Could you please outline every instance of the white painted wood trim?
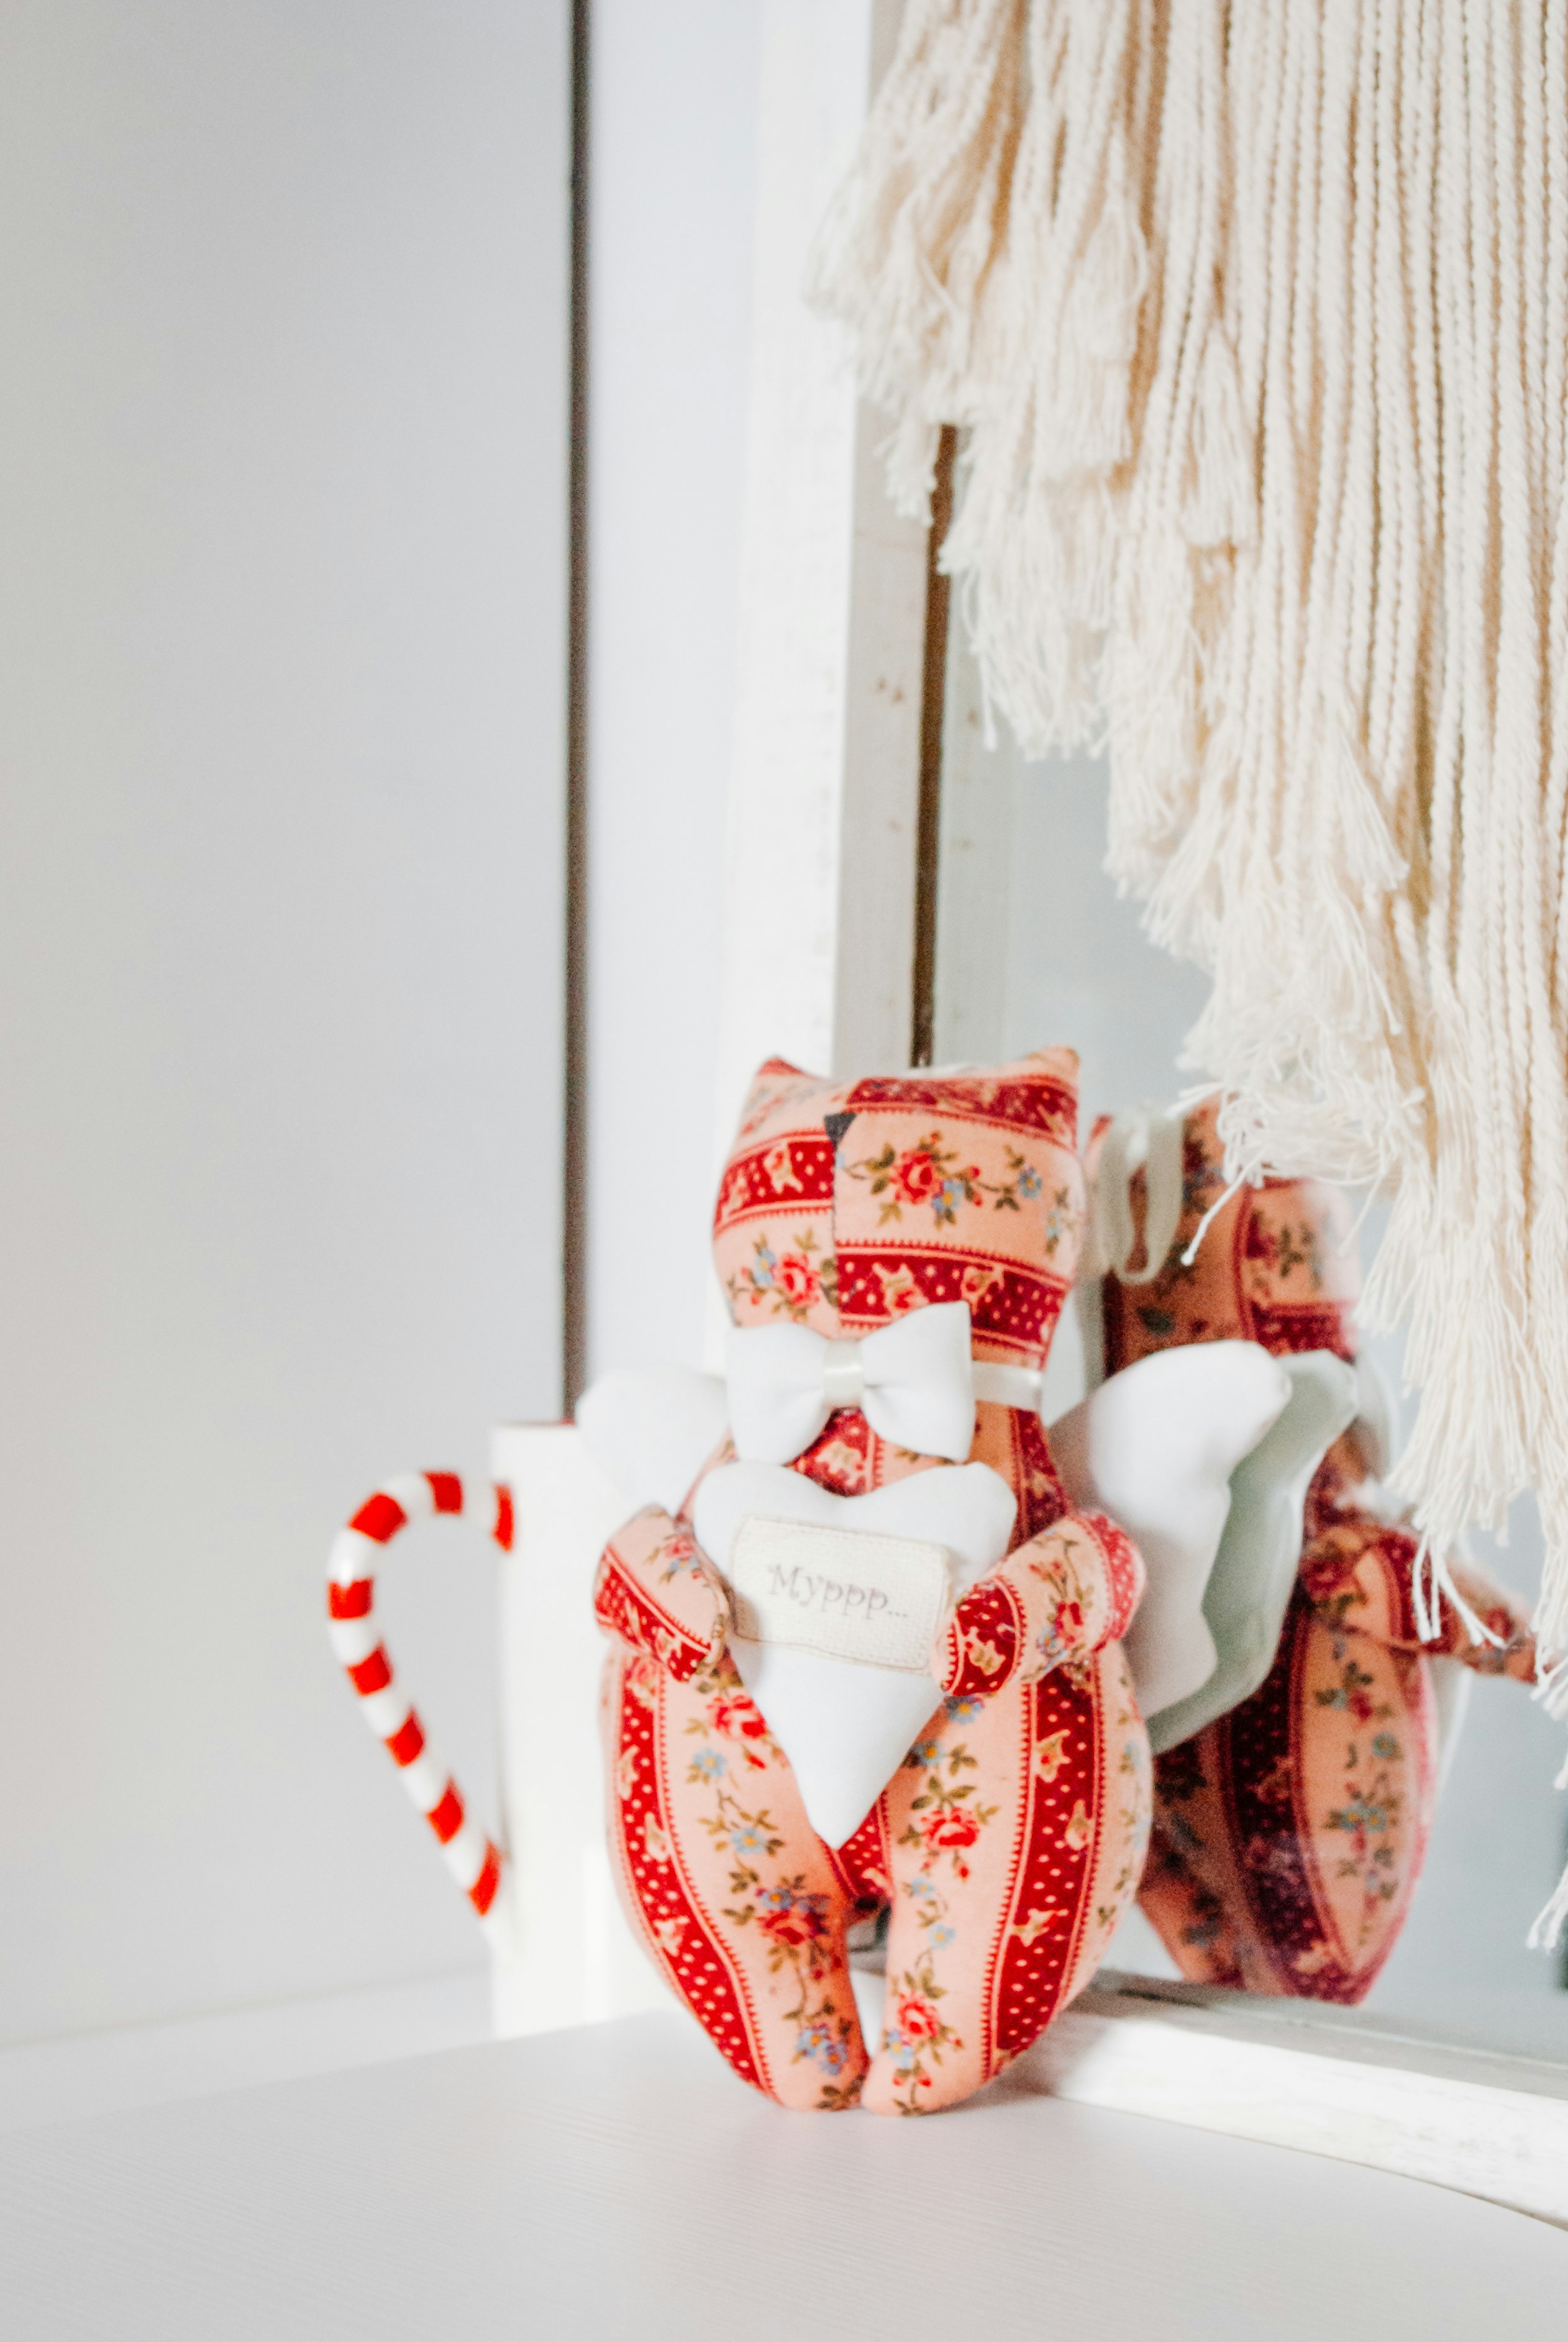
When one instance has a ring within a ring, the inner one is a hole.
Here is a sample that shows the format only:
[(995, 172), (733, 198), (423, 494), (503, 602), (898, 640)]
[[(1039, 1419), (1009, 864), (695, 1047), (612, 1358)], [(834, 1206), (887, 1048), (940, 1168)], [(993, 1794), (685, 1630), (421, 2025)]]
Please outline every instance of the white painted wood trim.
[(728, 816), (723, 991), (715, 1104), (715, 1160), (727, 1155), (746, 1087), (758, 1064), (777, 1054), (820, 1072), (906, 1066), (910, 1043), (921, 686), (924, 626), (925, 531), (896, 517), (886, 499), (876, 446), (885, 426), (857, 400), (846, 338), (808, 309), (803, 293), (814, 229), (851, 158), (870, 94), (895, 41), (903, 0), (768, 0), (760, 103), (752, 365), (742, 551), (735, 735)]
[(910, 1062), (913, 1021), (922, 706), (926, 611), (927, 531), (894, 514), (886, 496), (880, 445), (886, 428), (863, 403), (857, 410), (854, 469), (851, 589), (845, 653), (843, 755), (838, 814), (831, 1069), (836, 1075), (904, 1068)]
[(1334, 2011), (1315, 2007), (1310, 2017), (1213, 2005), (1136, 1980), (1106, 1977), (1060, 2017), (1018, 2067), (1018, 2083), (1066, 2098), (1321, 2155), (1444, 2186), (1568, 2227), (1568, 2067), (1456, 2049), (1334, 2020)]
[(980, 670), (957, 608), (948, 628), (944, 696), (934, 1014), (934, 1053), (936, 1063), (994, 1062), (1003, 1046), (1009, 967), (1007, 933), (1012, 880), (1014, 756), (1000, 743), (988, 746)]

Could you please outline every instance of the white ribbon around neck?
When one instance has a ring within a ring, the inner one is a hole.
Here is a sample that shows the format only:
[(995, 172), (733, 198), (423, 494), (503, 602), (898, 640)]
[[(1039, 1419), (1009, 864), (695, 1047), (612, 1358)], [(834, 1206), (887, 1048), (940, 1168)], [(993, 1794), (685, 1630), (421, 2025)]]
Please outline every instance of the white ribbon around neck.
[(859, 1340), (832, 1341), (805, 1326), (790, 1324), (730, 1329), (725, 1362), (731, 1433), (742, 1461), (785, 1465), (805, 1452), (837, 1409), (860, 1408), (878, 1436), (914, 1453), (964, 1463), (973, 1446), (977, 1400), (1039, 1411), (1043, 1377), (1037, 1369), (972, 1360), (970, 1306), (961, 1301), (914, 1308)]

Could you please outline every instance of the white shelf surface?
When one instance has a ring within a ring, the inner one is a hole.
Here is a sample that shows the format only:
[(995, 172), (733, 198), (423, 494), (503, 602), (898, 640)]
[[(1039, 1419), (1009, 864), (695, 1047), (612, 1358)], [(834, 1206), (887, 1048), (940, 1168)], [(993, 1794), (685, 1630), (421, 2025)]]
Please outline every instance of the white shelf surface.
[(408, 1984), (216, 2014), (180, 2022), (58, 2038), (0, 2049), (0, 2135), (52, 2121), (105, 2115), (478, 2043), (491, 2037), (491, 1987), (487, 1970), (480, 1969)]
[(661, 2014), (27, 2131), (0, 2142), (0, 2268), (8, 2331), (33, 2342), (345, 2342), (634, 2334), (643, 2342), (792, 2342), (827, 2321), (869, 2341), (934, 2331), (1142, 2342), (1389, 2342), (1389, 2337), (1560, 2342), (1568, 2283), (1568, 2234), (1520, 2214), (1398, 2177), (1013, 2088), (926, 2122), (784, 2114), (735, 2080), (686, 2020)]

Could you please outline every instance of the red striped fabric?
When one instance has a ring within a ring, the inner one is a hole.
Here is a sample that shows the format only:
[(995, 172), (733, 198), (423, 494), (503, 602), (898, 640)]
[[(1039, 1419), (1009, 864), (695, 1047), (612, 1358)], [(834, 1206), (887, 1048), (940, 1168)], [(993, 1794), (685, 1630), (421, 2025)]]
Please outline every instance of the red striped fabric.
[[(434, 1764), (422, 1722), (411, 1705), (399, 1718), (394, 1664), (384, 1642), (374, 1638), (375, 1583), (365, 1569), (374, 1557), (366, 1546), (384, 1547), (413, 1519), (464, 1513), (464, 1493), (460, 1475), (428, 1471), (376, 1491), (356, 1511), (328, 1560), (328, 1632), (355, 1694), (365, 1703), (366, 1720), (383, 1740), (410, 1795), (420, 1807), (463, 1890), (481, 1920), (490, 1917), (501, 1888), (506, 1860), (499, 1848), (470, 1824), (458, 1786)], [(511, 1551), (515, 1529), (510, 1490), (495, 1488), (490, 1533), (504, 1550)]]

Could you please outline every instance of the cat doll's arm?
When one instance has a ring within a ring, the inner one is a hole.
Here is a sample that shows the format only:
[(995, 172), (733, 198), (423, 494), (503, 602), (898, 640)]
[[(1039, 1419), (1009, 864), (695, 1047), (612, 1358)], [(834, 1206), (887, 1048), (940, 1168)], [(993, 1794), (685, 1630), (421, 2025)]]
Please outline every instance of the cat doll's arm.
[(1067, 1515), (1006, 1556), (961, 1597), (934, 1642), (931, 1668), (948, 1695), (991, 1694), (1016, 1676), (1024, 1681), (1036, 1680), (1064, 1661), (1085, 1657), (1124, 1634), (1144, 1587), (1144, 1569), (1139, 1552), (1123, 1532), (1101, 1514), (1080, 1512)]
[(716, 1658), (725, 1640), (729, 1622), (725, 1593), (691, 1534), (659, 1506), (647, 1506), (614, 1533), (602, 1556), (594, 1585), (594, 1613), (600, 1626), (656, 1659), (676, 1681), (686, 1681)]
[(1477, 1672), (1534, 1680), (1535, 1642), (1525, 1606), (1468, 1560), (1451, 1559), (1451, 1575), (1464, 1603), (1499, 1641), (1494, 1644), (1474, 1634), (1447, 1592), (1438, 1596), (1439, 1631), (1435, 1639), (1423, 1638), (1417, 1626), (1413, 1586), (1419, 1539), (1408, 1529), (1364, 1519), (1332, 1523), (1305, 1547), (1301, 1566), (1302, 1582), (1315, 1608), (1329, 1624), (1357, 1628), (1385, 1646), (1453, 1657)]

